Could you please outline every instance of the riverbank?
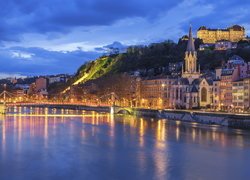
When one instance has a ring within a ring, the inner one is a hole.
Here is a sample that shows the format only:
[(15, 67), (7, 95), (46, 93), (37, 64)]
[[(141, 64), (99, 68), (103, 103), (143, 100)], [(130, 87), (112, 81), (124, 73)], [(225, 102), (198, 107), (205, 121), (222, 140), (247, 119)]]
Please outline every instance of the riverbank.
[(248, 129), (250, 129), (250, 115), (236, 114), (221, 113), (192, 111), (172, 110), (152, 110), (142, 109), (138, 109), (135, 111), (135, 115), (140, 116), (148, 116), (162, 118), (187, 122), (194, 122), (202, 124), (206, 124), (211, 125), (211, 124), (225, 126), (233, 128)]
[[(234, 114), (215, 112), (189, 111), (191, 110), (154, 110), (150, 109), (130, 108), (118, 107), (114, 107), (114, 114), (130, 114), (135, 116), (144, 117), (153, 117), (186, 122), (192, 122), (211, 125), (212, 124), (230, 127), (233, 128), (250, 129), (250, 115), (244, 114)], [(110, 107), (104, 106), (87, 106), (81, 105), (59, 104), (27, 104), (23, 105), (19, 104), (15, 106), (35, 107), (52, 108), (73, 109), (91, 111), (106, 112), (106, 113), (110, 112)]]

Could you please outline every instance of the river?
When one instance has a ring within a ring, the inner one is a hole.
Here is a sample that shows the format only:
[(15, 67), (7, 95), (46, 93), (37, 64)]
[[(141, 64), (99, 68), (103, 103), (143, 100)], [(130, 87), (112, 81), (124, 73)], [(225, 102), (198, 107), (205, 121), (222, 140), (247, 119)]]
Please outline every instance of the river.
[(154, 179), (185, 179), (189, 180), (204, 179), (224, 179), (228, 180), (233, 179), (238, 179), (242, 180), (250, 178), (250, 131), (232, 129), (216, 126), (209, 126), (192, 123), (185, 123), (178, 121), (171, 121), (164, 119), (141, 118), (130, 116), (113, 116), (103, 113), (61, 109), (23, 108), (14, 108), (6, 115), (0, 117), (0, 180), (52, 180), (104, 179), (113, 180)]

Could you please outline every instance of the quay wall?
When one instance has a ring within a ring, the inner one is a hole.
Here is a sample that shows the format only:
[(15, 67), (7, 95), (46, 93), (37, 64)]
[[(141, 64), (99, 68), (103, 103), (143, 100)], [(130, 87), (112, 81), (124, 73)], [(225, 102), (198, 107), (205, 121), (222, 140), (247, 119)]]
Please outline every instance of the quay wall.
[(139, 109), (135, 109), (134, 111), (134, 115), (141, 116), (145, 116), (163, 118), (171, 120), (177, 120), (187, 122), (194, 122), (204, 124), (212, 124), (231, 127), (231, 128), (250, 129), (250, 113), (249, 115), (245, 114), (244, 115), (232, 114), (225, 113), (207, 112), (190, 111), (174, 110), (155, 110)]

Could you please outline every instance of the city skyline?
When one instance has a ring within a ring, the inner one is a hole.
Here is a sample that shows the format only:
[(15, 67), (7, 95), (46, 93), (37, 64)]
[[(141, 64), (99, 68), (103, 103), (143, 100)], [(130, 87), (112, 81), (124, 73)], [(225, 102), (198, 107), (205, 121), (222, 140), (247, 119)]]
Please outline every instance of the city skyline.
[(249, 0), (170, 0), (105, 0), (9, 0), (5, 2), (0, 0), (0, 63), (0, 180), (16, 180), (39, 179), (49, 180), (88, 179), (92, 180), (107, 179), (131, 180), (144, 179), (248, 179), (250, 175), (248, 168), (250, 147), (250, 21)]
[[(249, 34), (250, 25), (247, 20), (249, 13), (247, 10), (250, 5), (246, 0), (240, 4), (236, 1), (200, 1), (196, 0), (190, 1), (168, 1), (158, 0), (153, 2), (147, 1), (128, 1), (123, 3), (115, 1), (107, 3), (101, 0), (80, 2), (75, 0), (73, 1), (66, 1), (60, 5), (55, 1), (52, 2), (48, 1), (39, 2), (31, 1), (24, 3), (19, 3), (14, 1), (10, 1), (4, 5), (5, 9), (1, 11), (1, 21), (2, 23), (0, 37), (1, 38), (0, 57), (2, 65), (0, 69), (2, 76), (35, 75), (66, 73), (74, 74), (80, 65), (87, 61), (92, 60), (103, 54), (102, 48), (117, 41), (125, 45), (140, 45), (163, 41), (169, 39), (176, 41), (183, 35), (187, 34), (186, 30), (191, 22), (195, 33), (199, 26), (205, 25), (212, 28), (225, 28), (234, 24), (238, 24), (246, 27), (246, 34)], [(234, 12), (240, 12), (237, 16)]]

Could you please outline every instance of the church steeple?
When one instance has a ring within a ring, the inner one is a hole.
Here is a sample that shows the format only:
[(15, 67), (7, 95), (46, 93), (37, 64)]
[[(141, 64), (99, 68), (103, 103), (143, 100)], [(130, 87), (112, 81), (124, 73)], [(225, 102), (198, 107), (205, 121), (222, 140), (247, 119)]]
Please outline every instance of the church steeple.
[(189, 32), (189, 36), (187, 48), (187, 52), (194, 52), (195, 50), (194, 40), (193, 37), (192, 32), (192, 28), (190, 24)]
[(190, 79), (191, 82), (192, 80), (200, 77), (200, 73), (198, 69), (197, 58), (197, 53), (195, 49), (194, 41), (192, 33), (192, 28), (190, 25), (189, 32), (189, 36), (188, 40), (187, 49), (185, 53), (185, 58), (183, 71), (182, 76), (183, 78), (187, 78)]

